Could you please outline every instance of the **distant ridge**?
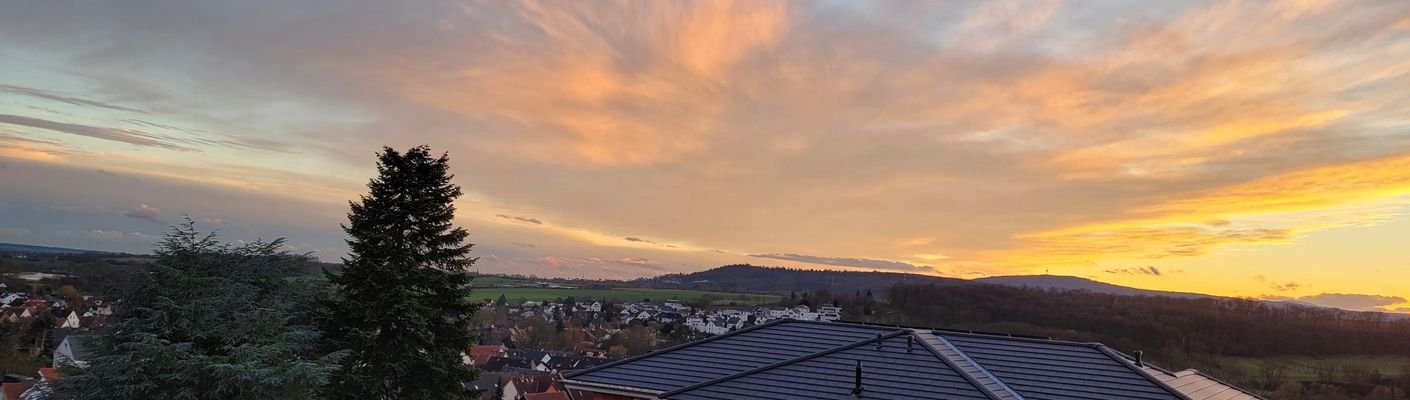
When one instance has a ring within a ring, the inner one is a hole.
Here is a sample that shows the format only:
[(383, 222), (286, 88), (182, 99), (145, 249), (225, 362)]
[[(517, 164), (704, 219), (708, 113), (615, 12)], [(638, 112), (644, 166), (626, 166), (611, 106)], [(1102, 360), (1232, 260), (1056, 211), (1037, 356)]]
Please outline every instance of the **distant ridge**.
[(1079, 290), (1097, 293), (1136, 296), (1159, 296), (1179, 298), (1217, 298), (1217, 296), (1195, 293), (1152, 290), (1127, 287), (1096, 281), (1091, 279), (1072, 276), (1044, 275), (1023, 275), (1021, 276), (1004, 276), (980, 278), (970, 281), (974, 282), (1010, 286), (1063, 290)]
[(641, 279), (634, 282), (648, 287), (753, 292), (776, 292), (829, 290), (833, 292), (862, 291), (870, 290), (879, 294), (897, 283), (950, 285), (963, 284), (986, 284), (1058, 290), (1077, 290), (1097, 293), (1133, 296), (1159, 296), (1179, 298), (1218, 298), (1218, 296), (1195, 293), (1151, 290), (1126, 287), (1073, 276), (1042, 275), (1006, 276), (980, 278), (970, 280), (897, 272), (818, 270), (746, 265), (725, 266), (687, 274), (673, 274)]
[(31, 245), (7, 243), (0, 243), (0, 252), (22, 253), (41, 254), (87, 254), (91, 253), (106, 254), (122, 254), (114, 252), (78, 249)]
[(638, 285), (656, 288), (670, 288), (765, 293), (781, 293), (826, 290), (836, 293), (864, 292), (871, 291), (877, 296), (882, 296), (885, 290), (898, 283), (917, 284), (965, 284), (965, 280), (917, 274), (871, 271), (814, 270), (777, 267), (767, 267), (742, 264), (725, 266), (687, 274), (672, 274), (640, 279), (631, 282)]
[[(1082, 277), (1051, 275), (1029, 275), (986, 277), (969, 280), (908, 273), (873, 271), (849, 271), (771, 267), (741, 264), (723, 266), (693, 273), (661, 275), (656, 277), (638, 279), (627, 283), (643, 287), (754, 293), (786, 294), (790, 292), (801, 292), (825, 290), (838, 294), (857, 292), (870, 292), (882, 298), (893, 285), (901, 283), (915, 285), (933, 284), (941, 286), (950, 285), (994, 285), (1033, 288), (1057, 291), (1082, 291), (1094, 293), (1127, 296), (1164, 297), (1186, 299), (1236, 299), (1229, 297), (1196, 293), (1141, 289), (1106, 283)], [(1293, 300), (1256, 300), (1274, 307), (1336, 308)], [(1410, 318), (1410, 314), (1378, 312), (1396, 318)]]

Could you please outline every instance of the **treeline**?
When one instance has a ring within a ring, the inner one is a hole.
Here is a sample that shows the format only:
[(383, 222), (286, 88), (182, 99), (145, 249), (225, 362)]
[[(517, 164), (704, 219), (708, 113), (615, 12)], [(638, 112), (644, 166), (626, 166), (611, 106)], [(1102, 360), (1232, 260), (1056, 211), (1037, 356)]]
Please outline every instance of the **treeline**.
[(1387, 355), (1410, 355), (1410, 320), (1379, 313), (1354, 312), (1334, 309), (1279, 305), (1240, 299), (1187, 299), (1163, 297), (1129, 296), (988, 285), (951, 285), (947, 286), (898, 284), (888, 290), (889, 304), (901, 313), (880, 316), (898, 323), (1060, 337), (1065, 339), (1099, 341), (1124, 351), (1138, 350), (1175, 357), (1196, 354), (1259, 357), (1290, 355), (1321, 356), (1370, 354)]
[[(0, 251), (0, 281), (17, 290), (28, 290), (34, 293), (48, 294), (53, 290), (66, 285), (81, 288), (87, 294), (102, 295), (128, 284), (127, 279), (134, 275), (148, 270), (157, 259), (155, 256), (93, 252), (85, 253), (28, 253)], [(342, 264), (322, 262), (312, 257), (303, 256), (289, 270), (280, 273), (290, 276), (310, 276), (321, 275), (324, 270), (336, 272), (341, 271)], [(42, 273), (54, 276), (36, 280), (23, 280), (15, 276), (26, 273)]]

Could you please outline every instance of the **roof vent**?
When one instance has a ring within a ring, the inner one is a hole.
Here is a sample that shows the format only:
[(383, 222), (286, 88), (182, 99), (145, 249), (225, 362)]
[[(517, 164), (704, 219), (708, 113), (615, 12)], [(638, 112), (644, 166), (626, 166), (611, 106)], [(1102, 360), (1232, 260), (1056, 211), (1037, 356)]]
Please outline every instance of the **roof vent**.
[(1145, 367), (1143, 360), (1143, 352), (1138, 350), (1133, 353), (1135, 360), (1135, 365), (1138, 367)]
[(914, 345), (914, 341), (915, 339), (913, 335), (908, 335), (907, 338), (907, 351), (908, 353), (912, 352)]
[(876, 341), (876, 350), (880, 350), (882, 347), (883, 343), (883, 336), (882, 334), (878, 332), (875, 339)]

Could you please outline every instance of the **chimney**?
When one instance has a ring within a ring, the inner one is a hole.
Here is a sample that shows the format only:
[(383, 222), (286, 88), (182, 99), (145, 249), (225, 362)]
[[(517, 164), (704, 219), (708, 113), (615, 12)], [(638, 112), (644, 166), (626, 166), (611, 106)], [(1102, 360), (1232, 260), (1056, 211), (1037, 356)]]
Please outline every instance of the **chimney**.
[(1135, 361), (1135, 365), (1138, 367), (1145, 367), (1144, 363), (1143, 362), (1143, 352), (1138, 350), (1134, 352)]
[(861, 360), (856, 360), (854, 388), (851, 393), (854, 397), (855, 396), (859, 397), (863, 390), (862, 385), (862, 369)]

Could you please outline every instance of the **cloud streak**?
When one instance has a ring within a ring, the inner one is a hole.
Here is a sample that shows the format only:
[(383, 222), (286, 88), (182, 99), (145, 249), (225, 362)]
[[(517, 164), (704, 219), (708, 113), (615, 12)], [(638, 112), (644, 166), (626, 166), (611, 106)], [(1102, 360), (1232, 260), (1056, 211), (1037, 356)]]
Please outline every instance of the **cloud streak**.
[(526, 223), (537, 225), (542, 225), (544, 222), (536, 218), (519, 216), (515, 216), (504, 214), (496, 214), (496, 217), (502, 219)]
[(109, 103), (65, 95), (49, 91), (27, 87), (3, 84), (0, 84), (0, 92), (3, 92), (33, 97), (72, 105), (102, 108), (112, 110), (146, 114), (145, 111), (137, 109)]
[(1142, 267), (1115, 269), (1105, 270), (1106, 273), (1111, 274), (1138, 275), (1161, 276), (1164, 274), (1160, 269), (1154, 266), (1146, 266)]
[(168, 138), (158, 135), (138, 130), (110, 128), (60, 122), (37, 118), (7, 114), (0, 114), (0, 123), (35, 128), (105, 140), (130, 144), (138, 146), (163, 148), (171, 150), (190, 151), (191, 149), (175, 144)]
[(919, 266), (903, 262), (877, 259), (842, 257), (830, 257), (785, 253), (770, 253), (768, 254), (751, 254), (750, 257), (792, 261), (814, 264), (893, 271), (917, 272), (930, 270), (929, 266)]

